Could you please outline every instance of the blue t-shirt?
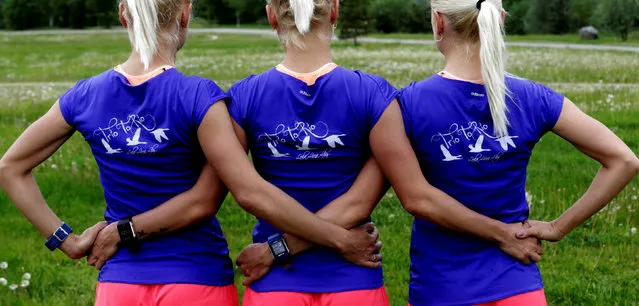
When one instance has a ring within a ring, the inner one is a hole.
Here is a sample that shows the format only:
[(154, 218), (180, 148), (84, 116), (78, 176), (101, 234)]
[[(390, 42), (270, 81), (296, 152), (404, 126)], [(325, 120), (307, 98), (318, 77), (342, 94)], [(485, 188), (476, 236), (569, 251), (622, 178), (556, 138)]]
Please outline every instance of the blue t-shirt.
[[(233, 118), (245, 131), (255, 167), (262, 177), (285, 192), (314, 213), (345, 193), (353, 184), (367, 159), (371, 156), (369, 144), (369, 134), (389, 104), (396, 98), (397, 92), (388, 82), (379, 77), (338, 67), (329, 73), (320, 77), (313, 86), (273, 68), (262, 74), (250, 77), (235, 84), (228, 93), (231, 97), (230, 112)], [(289, 267), (276, 266), (263, 278), (250, 287), (257, 292), (284, 291), (316, 293), (339, 292), (380, 288), (383, 284), (382, 269), (370, 269), (354, 265), (346, 260), (335, 250), (323, 247), (316, 247), (294, 257)], [(263, 220), (259, 220), (252, 234), (255, 242), (263, 242), (279, 231)]]
[[(525, 80), (508, 77), (507, 84), (512, 98), (507, 98), (509, 110), (507, 115), (510, 121), (509, 136), (496, 139), (484, 85), (448, 79), (436, 75), (402, 90), (400, 100), (407, 133), (419, 159), (424, 176), (432, 184), (476, 212), (506, 223), (522, 222), (528, 218), (529, 209), (525, 196), (526, 172), (533, 148), (543, 135), (553, 128), (561, 113), (564, 97), (544, 86)], [(524, 265), (500, 250), (496, 244), (471, 236), (450, 231), (420, 219), (415, 219), (412, 232), (409, 301), (414, 306), (437, 305), (466, 305), (490, 302), (543, 288), (541, 276), (536, 264)]]
[[(60, 98), (60, 107), (65, 120), (83, 135), (90, 147), (97, 162), (107, 205), (104, 218), (110, 223), (143, 213), (192, 188), (196, 183), (205, 164), (205, 158), (197, 139), (197, 129), (211, 105), (227, 96), (214, 82), (197, 77), (186, 77), (176, 69), (170, 69), (138, 86), (132, 86), (123, 75), (111, 69), (97, 76), (81, 81)], [(139, 250), (121, 249), (108, 261), (99, 274), (99, 281), (135, 284), (166, 284), (183, 283), (222, 286), (232, 284), (234, 275), (226, 241), (216, 218), (211, 219), (168, 235), (144, 241)]]

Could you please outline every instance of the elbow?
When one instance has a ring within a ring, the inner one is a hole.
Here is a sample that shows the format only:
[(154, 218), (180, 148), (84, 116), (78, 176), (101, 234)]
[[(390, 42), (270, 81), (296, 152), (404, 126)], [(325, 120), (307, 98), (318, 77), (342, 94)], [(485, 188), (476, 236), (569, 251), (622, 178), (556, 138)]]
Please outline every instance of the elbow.
[(253, 192), (248, 190), (242, 190), (233, 194), (235, 200), (240, 207), (247, 212), (251, 214), (259, 217), (261, 209), (263, 208), (260, 202), (260, 197)]
[(425, 195), (412, 197), (405, 199), (400, 199), (402, 205), (407, 212), (415, 217), (429, 221), (431, 221), (437, 218), (436, 213), (436, 204), (433, 200), (428, 194), (423, 194)]
[(3, 187), (9, 179), (11, 170), (9, 165), (3, 160), (0, 160), (0, 187)]
[(639, 158), (633, 154), (627, 161), (626, 163), (631, 172), (633, 177), (638, 175), (639, 173)]
[(217, 213), (220, 205), (217, 205), (216, 199), (211, 197), (206, 197), (197, 202), (192, 212), (192, 218), (196, 220), (202, 220), (214, 217)]

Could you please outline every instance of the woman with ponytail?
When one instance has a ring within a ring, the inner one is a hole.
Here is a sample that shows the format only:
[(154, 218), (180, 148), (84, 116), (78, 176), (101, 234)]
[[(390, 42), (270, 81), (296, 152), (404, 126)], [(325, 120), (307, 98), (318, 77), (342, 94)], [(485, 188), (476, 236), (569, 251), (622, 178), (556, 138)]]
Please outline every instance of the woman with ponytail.
[[(126, 62), (97, 76), (81, 81), (62, 96), (46, 115), (31, 125), (0, 160), (0, 185), (19, 209), (47, 239), (46, 246), (52, 251), (58, 248), (74, 260), (88, 255), (88, 263), (99, 269), (96, 305), (196, 305), (238, 306), (238, 298), (234, 282), (234, 273), (226, 241), (215, 215), (227, 193), (226, 184), (241, 207), (283, 229), (314, 242), (330, 246), (350, 258), (365, 257), (368, 261), (378, 239), (371, 224), (350, 231), (323, 220), (309, 212), (290, 197), (262, 179), (252, 166), (236, 137), (223, 101), (228, 97), (214, 82), (198, 77), (186, 77), (174, 67), (177, 53), (185, 43), (192, 4), (187, 0), (123, 0), (120, 5), (120, 20), (128, 31), (133, 51)], [(61, 147), (78, 130), (88, 143), (97, 162), (107, 207), (104, 216), (107, 222), (101, 222), (78, 236), (49, 209), (32, 175), (32, 170)]]
[[(267, 7), (268, 18), (286, 50), (282, 63), (261, 74), (249, 77), (231, 86), (229, 108), (239, 140), (251, 153), (256, 169), (269, 181), (284, 191), (320, 217), (341, 227), (350, 228), (369, 221), (371, 213), (385, 189), (383, 174), (389, 179), (404, 207), (415, 216), (451, 230), (478, 236), (523, 262), (537, 261), (542, 250), (535, 239), (518, 239), (515, 234), (525, 228), (521, 223), (509, 224), (478, 214), (432, 186), (425, 180), (405, 132), (400, 108), (396, 100), (398, 92), (383, 78), (358, 71), (345, 69), (332, 62), (330, 46), (339, 6), (338, 0), (269, 0)], [(236, 260), (247, 279), (244, 306), (263, 305), (388, 305), (380, 266), (381, 254), (376, 253), (380, 245), (364, 258), (351, 256), (330, 248), (314, 246), (303, 236), (277, 229), (260, 218), (253, 233), (255, 244), (248, 246)]]
[[(505, 72), (504, 13), (500, 0), (431, 0), (433, 28), (438, 47), (445, 57), (446, 65), (443, 71), (425, 80), (412, 84), (401, 91), (400, 100), (406, 131), (420, 161), (424, 175), (434, 185), (477, 212), (505, 223), (524, 223), (525, 228), (516, 233), (518, 238), (532, 237), (541, 240), (558, 241), (602, 208), (630, 182), (639, 169), (639, 161), (632, 151), (605, 126), (583, 113), (565, 97), (540, 84), (510, 76)], [(412, 306), (445, 305), (541, 306), (546, 304), (541, 275), (535, 263), (522, 263), (501, 251), (496, 245), (474, 237), (449, 231), (428, 221), (415, 218), (412, 237), (409, 301)], [(528, 220), (529, 208), (525, 198), (526, 171), (533, 148), (543, 135), (551, 131), (564, 138), (601, 163), (602, 167), (588, 192), (563, 215), (551, 223)]]

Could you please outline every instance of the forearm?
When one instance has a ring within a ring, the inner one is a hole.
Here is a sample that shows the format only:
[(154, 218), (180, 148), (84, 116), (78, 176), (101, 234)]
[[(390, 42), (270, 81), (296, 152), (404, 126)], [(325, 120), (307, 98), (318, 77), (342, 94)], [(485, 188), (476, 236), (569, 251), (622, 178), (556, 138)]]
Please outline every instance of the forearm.
[(30, 172), (22, 174), (12, 173), (5, 169), (0, 180), (1, 186), (14, 204), (20, 211), (37, 229), (44, 237), (50, 237), (56, 230), (63, 223), (47, 205), (38, 187), (34, 177)]
[(562, 238), (603, 208), (619, 194), (628, 183), (630, 183), (637, 173), (636, 170), (623, 163), (609, 167), (602, 167), (597, 174), (587, 192), (570, 208), (552, 223), (559, 232)]
[(429, 185), (424, 191), (420, 193), (417, 197), (406, 199), (399, 197), (407, 211), (417, 218), (423, 219), (453, 231), (469, 234), (473, 235), (488, 241), (500, 243), (507, 239), (509, 234), (505, 227), (503, 222), (489, 218), (474, 211), (468, 208), (442, 191)]
[(247, 185), (239, 190), (234, 190), (230, 183), (228, 184), (239, 205), (253, 215), (268, 222), (281, 231), (287, 233), (297, 236), (303, 237), (315, 243), (333, 248), (341, 249), (341, 243), (345, 241), (348, 231), (341, 227), (324, 220), (313, 214), (292, 198), (274, 186), (264, 181), (261, 183)]
[[(220, 192), (218, 199), (209, 201), (200, 199), (197, 195), (190, 194), (188, 191), (173, 198), (154, 209), (133, 217), (132, 220), (137, 236), (141, 239), (149, 239), (156, 236), (171, 233), (201, 222), (215, 215), (217, 212), (226, 194), (226, 189), (224, 192)], [(210, 208), (205, 207), (210, 206)]]
[[(318, 211), (316, 215), (321, 218), (346, 229), (350, 229), (361, 224), (370, 216), (384, 194), (390, 188), (375, 159), (371, 157), (367, 161), (358, 175), (356, 180), (348, 191)], [(284, 235), (292, 254), (298, 254), (312, 247), (314, 245), (306, 240), (287, 234)]]

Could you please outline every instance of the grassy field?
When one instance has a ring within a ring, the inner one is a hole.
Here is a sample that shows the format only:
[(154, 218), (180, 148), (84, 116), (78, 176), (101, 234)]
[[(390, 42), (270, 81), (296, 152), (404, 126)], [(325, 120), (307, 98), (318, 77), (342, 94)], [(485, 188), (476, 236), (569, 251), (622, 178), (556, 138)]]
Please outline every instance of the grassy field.
[[(550, 305), (639, 305), (639, 237), (632, 228), (639, 227), (639, 181), (635, 180), (612, 204), (558, 244), (545, 244), (547, 252), (540, 264)], [(129, 52), (129, 45), (124, 34), (57, 36), (4, 36), (0, 35), (0, 155), (4, 152), (22, 131), (48, 109), (58, 96), (79, 79), (94, 75), (125, 60)], [(589, 113), (609, 126), (623, 138), (635, 152), (639, 151), (639, 55), (632, 53), (538, 49), (511, 49), (509, 66), (512, 73), (547, 84), (566, 95)], [(0, 262), (7, 261), (8, 269), (0, 269), (0, 276), (18, 284), (25, 271), (32, 275), (30, 286), (13, 291), (0, 284), (0, 305), (92, 305), (97, 272), (81, 261), (73, 262), (58, 252), (52, 254), (43, 247), (43, 239), (10, 202), (4, 193), (0, 192)], [(58, 215), (79, 230), (100, 221), (105, 206), (95, 164), (88, 147), (79, 135), (75, 135), (62, 149), (35, 172), (45, 198)], [(536, 148), (529, 171), (528, 189), (531, 195), (532, 219), (551, 220), (572, 204), (586, 189), (598, 166), (560, 138), (549, 134)], [(179, 56), (178, 65), (184, 72), (212, 78), (225, 88), (247, 75), (260, 72), (277, 64), (282, 57), (278, 43), (270, 37), (251, 36), (193, 35)], [(427, 77), (443, 68), (443, 58), (432, 46), (364, 45), (356, 49), (348, 43), (337, 43), (334, 52), (335, 61), (344, 66), (382, 75), (399, 87)], [(385, 280), (394, 306), (406, 306), (409, 261), (408, 256), (412, 218), (403, 210), (395, 197), (389, 192), (374, 214), (374, 220), (381, 229), (384, 246)], [(219, 214), (233, 257), (249, 242), (254, 218), (241, 211), (230, 197)]]

